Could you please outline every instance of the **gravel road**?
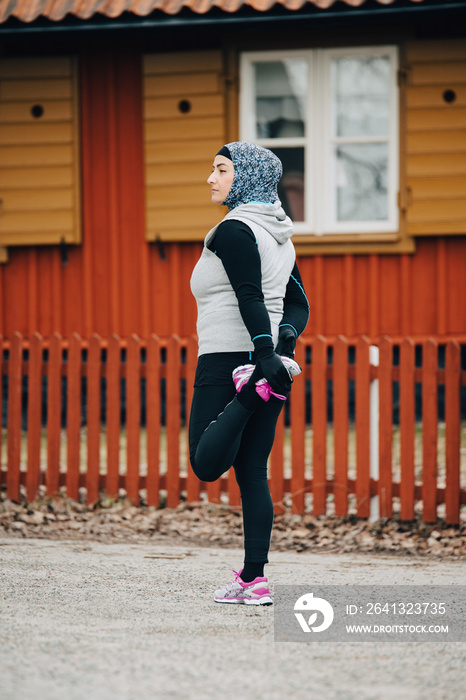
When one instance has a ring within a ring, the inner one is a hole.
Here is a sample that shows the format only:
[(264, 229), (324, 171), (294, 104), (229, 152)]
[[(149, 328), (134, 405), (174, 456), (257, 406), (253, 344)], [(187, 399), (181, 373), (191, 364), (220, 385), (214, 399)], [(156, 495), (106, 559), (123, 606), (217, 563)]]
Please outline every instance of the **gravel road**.
[[(241, 550), (153, 545), (0, 538), (0, 697), (4, 700), (255, 700), (260, 698), (304, 700), (459, 700), (465, 697), (466, 643), (367, 643), (319, 644), (275, 643), (273, 637), (273, 607), (226, 606), (212, 602), (212, 589), (231, 580), (231, 568), (241, 567)], [(363, 554), (272, 552), (267, 574), (274, 584), (465, 584), (466, 560), (447, 560)]]

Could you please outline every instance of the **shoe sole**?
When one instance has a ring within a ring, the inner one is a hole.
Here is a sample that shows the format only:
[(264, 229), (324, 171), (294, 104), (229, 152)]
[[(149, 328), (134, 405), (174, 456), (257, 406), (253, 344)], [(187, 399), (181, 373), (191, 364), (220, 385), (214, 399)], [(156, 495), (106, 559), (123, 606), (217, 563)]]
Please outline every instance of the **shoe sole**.
[(215, 598), (214, 601), (218, 603), (240, 604), (253, 605), (259, 605), (268, 606), (273, 605), (273, 600), (269, 597), (265, 597), (260, 599), (243, 599), (239, 600), (231, 599), (223, 599)]
[(273, 600), (269, 595), (265, 595), (260, 598), (214, 598), (216, 603), (230, 603), (238, 605), (273, 605)]

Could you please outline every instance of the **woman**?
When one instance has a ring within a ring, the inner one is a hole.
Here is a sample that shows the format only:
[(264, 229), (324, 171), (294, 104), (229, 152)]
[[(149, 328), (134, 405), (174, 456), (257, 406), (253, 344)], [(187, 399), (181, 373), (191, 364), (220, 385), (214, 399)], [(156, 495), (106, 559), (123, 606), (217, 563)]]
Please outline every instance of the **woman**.
[(199, 342), (199, 353), (189, 425), (190, 461), (195, 474), (203, 481), (215, 481), (233, 465), (242, 500), (245, 549), (244, 566), (233, 582), (215, 592), (216, 602), (268, 605), (273, 604), (263, 566), (267, 563), (273, 519), (273, 507), (267, 480), (267, 460), (273, 444), (277, 420), (291, 387), (292, 377), (302, 371), (293, 359), (296, 340), (307, 324), (309, 308), (295, 260), (294, 248), (291, 239), (293, 228), (278, 199), (277, 185), (282, 173), (282, 163), (270, 150), (245, 142), (235, 142), (225, 145), (215, 156), (212, 173), (207, 181), (211, 186), (213, 203), (226, 205), (230, 213), (206, 235), (202, 254), (192, 274), (191, 287), (198, 306), (197, 330)]

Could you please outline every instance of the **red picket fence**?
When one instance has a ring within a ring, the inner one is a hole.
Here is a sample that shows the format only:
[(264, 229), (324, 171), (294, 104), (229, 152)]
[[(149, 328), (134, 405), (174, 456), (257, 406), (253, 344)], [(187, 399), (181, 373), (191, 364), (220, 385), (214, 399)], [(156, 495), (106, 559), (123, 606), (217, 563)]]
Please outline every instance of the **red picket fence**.
[[(116, 498), (123, 490), (129, 499), (149, 505), (175, 507), (181, 500), (223, 502), (237, 507), (241, 502), (232, 469), (214, 484), (201, 484), (188, 466), (186, 428), (196, 362), (196, 338), (105, 338), (95, 335), (86, 341), (75, 335), (63, 340), (58, 334), (44, 340), (37, 334), (26, 341), (18, 333), (3, 342), (1, 415), (3, 427), (0, 482), (10, 499), (34, 501), (40, 491), (52, 496), (64, 489), (68, 498), (96, 502), (103, 493)], [(333, 514), (389, 518), (398, 510), (402, 519), (409, 520), (421, 509), (423, 521), (432, 522), (441, 516), (450, 524), (459, 523), (461, 507), (466, 504), (466, 456), (461, 463), (461, 392), (466, 383), (458, 342), (429, 339), (422, 343), (384, 338), (378, 343), (379, 367), (370, 363), (370, 341), (364, 337), (353, 339), (300, 338), (295, 356), (304, 371), (295, 381), (283, 418), (279, 423), (270, 462), (270, 488), (277, 511), (289, 508), (296, 513)], [(394, 407), (400, 418), (394, 421)]]

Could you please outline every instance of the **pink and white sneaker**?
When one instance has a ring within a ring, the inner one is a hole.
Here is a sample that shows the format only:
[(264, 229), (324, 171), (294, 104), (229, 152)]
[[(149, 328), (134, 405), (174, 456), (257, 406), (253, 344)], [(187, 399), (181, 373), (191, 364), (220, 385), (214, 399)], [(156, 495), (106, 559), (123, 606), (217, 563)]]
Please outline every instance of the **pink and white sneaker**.
[(215, 602), (224, 603), (254, 605), (262, 605), (266, 606), (274, 604), (268, 586), (268, 581), (266, 577), (257, 577), (251, 582), (244, 583), (241, 578), (241, 572), (235, 572), (235, 580), (223, 588), (216, 591), (214, 597)]
[[(249, 380), (254, 370), (255, 366), (251, 364), (248, 364), (239, 366), (233, 370), (232, 375), (237, 394), (241, 391), (244, 386)], [(267, 403), (272, 395), (279, 399), (285, 401), (287, 397), (273, 391), (271, 386), (264, 377), (256, 382), (256, 391), (261, 398)], [(299, 364), (293, 359), (286, 356), (281, 356), (281, 359), (291, 378), (300, 374), (302, 370)]]
[(302, 369), (298, 363), (293, 359), (287, 356), (281, 356), (282, 361), (289, 373), (290, 377), (298, 376), (302, 371)]
[[(273, 391), (271, 386), (265, 378), (256, 382), (256, 391), (263, 400), (267, 402), (270, 398), (272, 396), (284, 401), (287, 397), (279, 394)], [(302, 370), (299, 364), (293, 359), (286, 356), (281, 356), (281, 359), (291, 378), (300, 374)]]
[(232, 375), (233, 381), (235, 385), (236, 391), (238, 394), (244, 386), (249, 380), (254, 370), (255, 366), (252, 364), (248, 364), (239, 366), (233, 370)]
[[(254, 370), (255, 366), (252, 364), (247, 364), (239, 366), (233, 370), (232, 375), (233, 381), (238, 394), (244, 386), (249, 380)], [(297, 376), (302, 370), (299, 364), (293, 359), (286, 356), (281, 356), (281, 359), (291, 378), (292, 377)], [(283, 397), (274, 393), (264, 378), (256, 382), (256, 387), (261, 386), (262, 388), (257, 393), (268, 402), (271, 394), (283, 399)], [(269, 389), (265, 388), (265, 384)]]
[[(249, 380), (254, 369), (254, 365), (250, 364), (237, 367), (233, 371), (232, 375), (237, 394), (242, 390), (244, 386)], [(264, 378), (256, 382), (256, 392), (264, 401), (269, 402), (270, 396), (274, 396), (282, 400), (286, 400), (286, 396), (275, 393), (272, 389), (271, 385)]]

